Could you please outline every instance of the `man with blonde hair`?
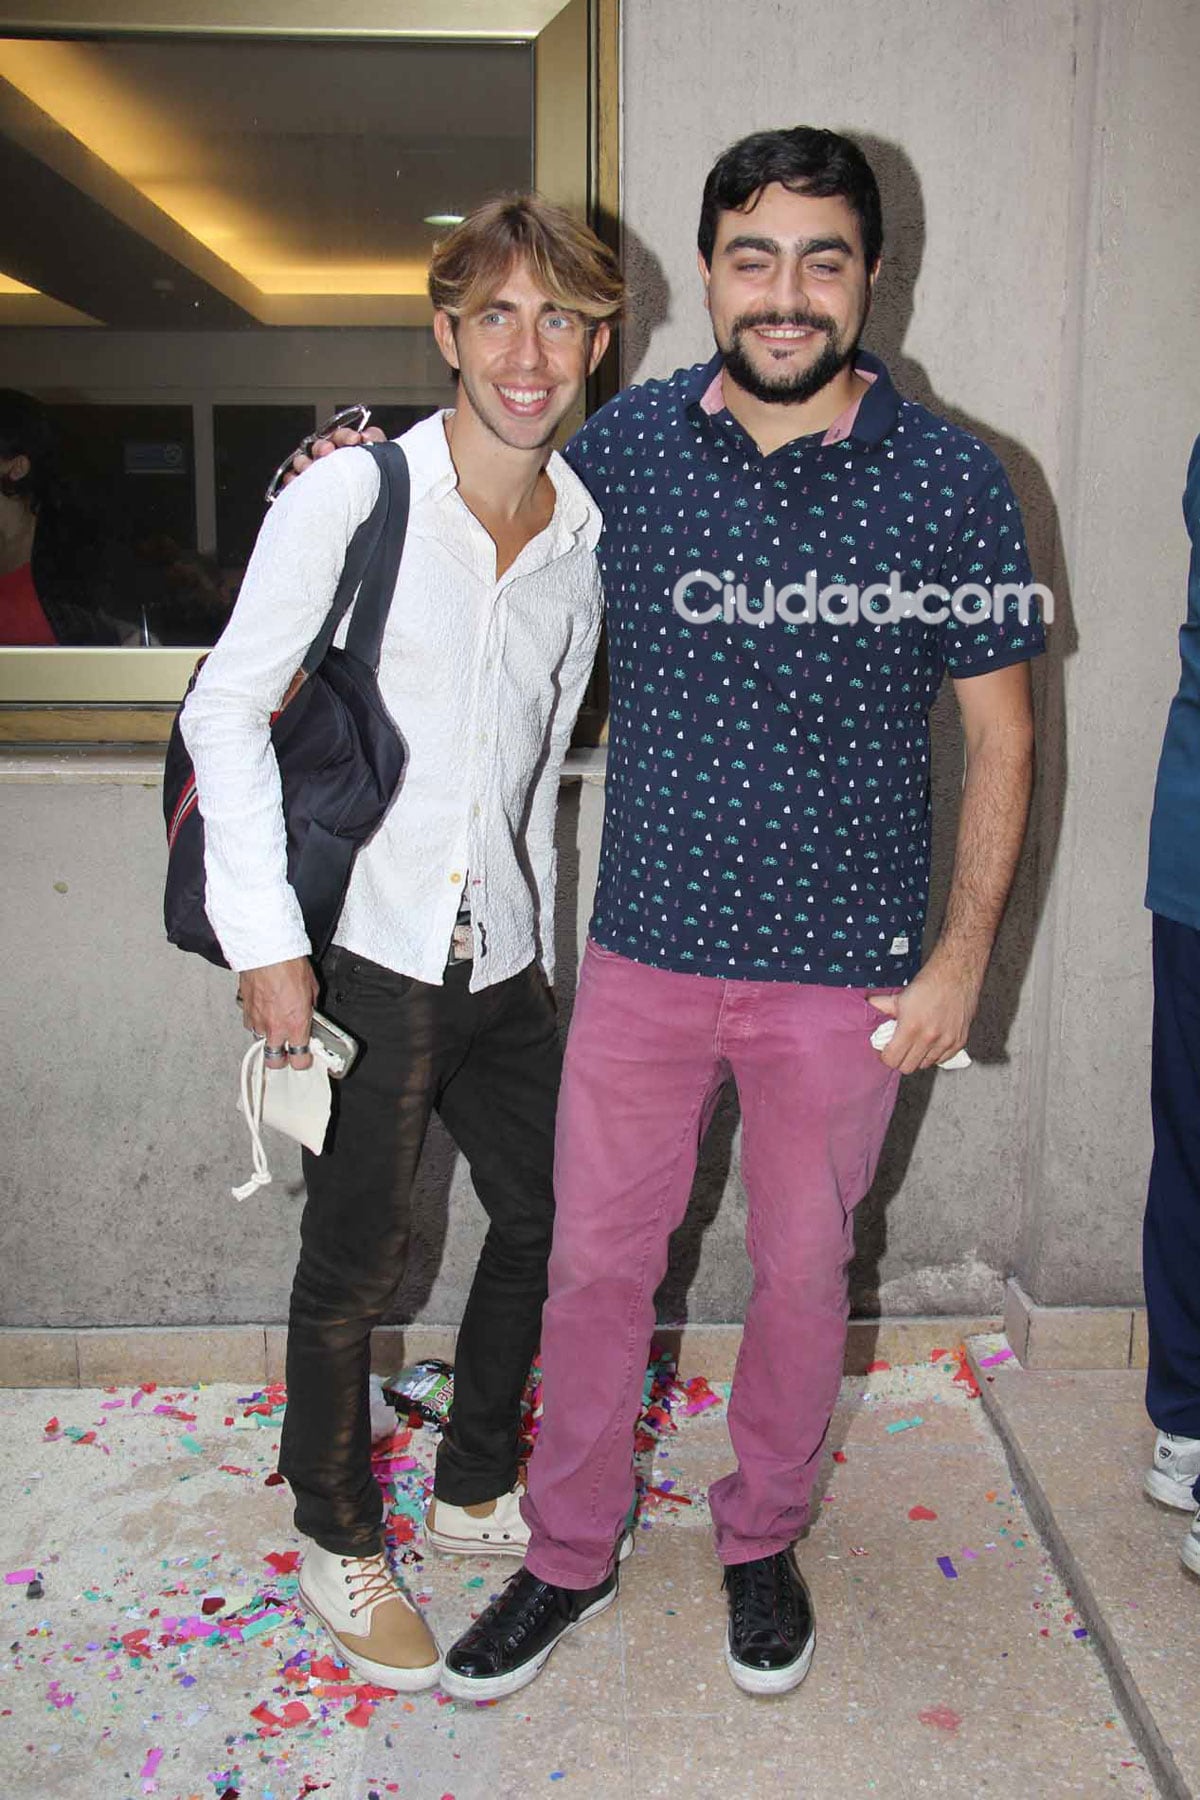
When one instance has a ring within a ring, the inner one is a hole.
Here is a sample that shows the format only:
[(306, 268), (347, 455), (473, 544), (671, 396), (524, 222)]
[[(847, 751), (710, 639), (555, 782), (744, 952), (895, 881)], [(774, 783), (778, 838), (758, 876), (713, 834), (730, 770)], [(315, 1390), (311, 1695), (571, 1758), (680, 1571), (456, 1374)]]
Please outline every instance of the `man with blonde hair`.
[(280, 784), (269, 736), (270, 717), (329, 610), (348, 544), (378, 495), (379, 471), (369, 454), (328, 457), (268, 513), (229, 626), (204, 666), (182, 718), (206, 829), (207, 911), (238, 982), (246, 1025), (266, 1038), (267, 1067), (308, 1066), (311, 1013), (317, 997), (361, 1045), (323, 1155), (303, 1157), (307, 1194), (290, 1312), (281, 1468), (294, 1490), (296, 1527), (310, 1539), (299, 1592), (358, 1677), (408, 1692), (435, 1684), (442, 1669), (436, 1642), (382, 1554), (381, 1495), (370, 1470), (369, 1341), (405, 1274), (413, 1180), (431, 1112), (437, 1111), (464, 1155), (490, 1223), (457, 1340), (454, 1415), (440, 1447), (426, 1535), (440, 1550), (524, 1555), (529, 1535), (518, 1508), (517, 1445), (521, 1395), (538, 1338), (552, 1228), (552, 1149), (561, 1059), (553, 998), (554, 824), (560, 767), (595, 654), (601, 619), (597, 506), (550, 444), (605, 350), (624, 289), (615, 257), (585, 226), (534, 196), (508, 196), (477, 209), (436, 250), (429, 275), (436, 340), (457, 384), (457, 406), (419, 423), (400, 439), (410, 470), (412, 516), (378, 671), (381, 692), (409, 752), (402, 786), (382, 826), (358, 857), (331, 947), (314, 968), (299, 905), (287, 879)]

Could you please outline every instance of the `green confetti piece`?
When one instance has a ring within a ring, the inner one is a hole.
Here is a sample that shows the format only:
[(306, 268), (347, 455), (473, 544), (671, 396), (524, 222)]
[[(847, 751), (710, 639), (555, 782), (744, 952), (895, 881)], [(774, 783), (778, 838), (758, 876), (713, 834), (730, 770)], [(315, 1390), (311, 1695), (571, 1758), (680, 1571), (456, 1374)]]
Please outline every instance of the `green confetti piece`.
[(270, 1631), (278, 1629), (283, 1622), (279, 1614), (271, 1613), (254, 1620), (240, 1627), (243, 1640), (250, 1640)]

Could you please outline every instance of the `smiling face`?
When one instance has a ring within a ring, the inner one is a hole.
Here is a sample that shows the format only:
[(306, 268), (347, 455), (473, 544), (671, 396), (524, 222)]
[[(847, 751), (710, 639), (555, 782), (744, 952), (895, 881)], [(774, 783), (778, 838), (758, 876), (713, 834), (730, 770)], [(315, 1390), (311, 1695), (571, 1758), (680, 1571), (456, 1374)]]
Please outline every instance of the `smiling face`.
[(603, 322), (594, 325), (578, 313), (557, 305), (536, 282), (523, 264), (515, 263), (493, 294), (454, 322), (445, 311), (435, 312), (434, 327), (439, 349), (459, 377), (460, 399), (492, 435), (511, 448), (528, 451), (544, 448), (581, 394), (585, 380), (598, 363), (609, 341), (609, 327)]
[(782, 404), (805, 402), (830, 384), (851, 362), (865, 322), (876, 270), (866, 270), (858, 216), (845, 198), (808, 196), (774, 183), (763, 189), (748, 209), (719, 213), (711, 269), (699, 261), (715, 338), (724, 359), (726, 377), (759, 401)]

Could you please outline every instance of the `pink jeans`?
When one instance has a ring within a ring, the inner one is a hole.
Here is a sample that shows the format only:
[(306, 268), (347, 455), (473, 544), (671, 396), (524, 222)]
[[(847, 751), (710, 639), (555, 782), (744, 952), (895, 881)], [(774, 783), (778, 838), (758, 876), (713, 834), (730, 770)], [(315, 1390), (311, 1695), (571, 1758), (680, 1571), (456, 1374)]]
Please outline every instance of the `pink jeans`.
[(659, 970), (589, 944), (581, 972), (559, 1103), (555, 1168), (556, 1220), (542, 1335), (544, 1415), (522, 1510), (532, 1529), (527, 1564), (541, 1579), (580, 1589), (602, 1581), (633, 1498), (632, 1442), (654, 1324), (653, 1296), (666, 1270), (669, 1238), (686, 1213), (699, 1147), (722, 1084), (734, 1075), (742, 1112), (741, 1171), (748, 1198), (747, 1242), (754, 1278), (728, 1413), (737, 1469), (709, 1490), (719, 1557), (734, 1565), (789, 1546), (806, 1522), (810, 1494), (842, 1375), (853, 1208), (870, 1187), (899, 1083), (868, 1042), (881, 1017), (861, 989), (723, 979)]

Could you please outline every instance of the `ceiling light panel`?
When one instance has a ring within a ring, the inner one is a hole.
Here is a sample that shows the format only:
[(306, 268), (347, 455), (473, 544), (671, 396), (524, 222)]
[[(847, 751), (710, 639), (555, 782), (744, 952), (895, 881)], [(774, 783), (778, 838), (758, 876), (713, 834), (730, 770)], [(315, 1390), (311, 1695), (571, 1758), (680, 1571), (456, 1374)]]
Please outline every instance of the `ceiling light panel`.
[(411, 322), (412, 303), (423, 304), (430, 235), (426, 217), (439, 214), (448, 193), (465, 209), (493, 192), (530, 185), (532, 57), (528, 46), (466, 44), (124, 41), (82, 43), (0, 39), (0, 76), (261, 297), (254, 310), (263, 321), (337, 323), (337, 299), (349, 301), (344, 322), (388, 322), (387, 301), (395, 298), (395, 322)]

